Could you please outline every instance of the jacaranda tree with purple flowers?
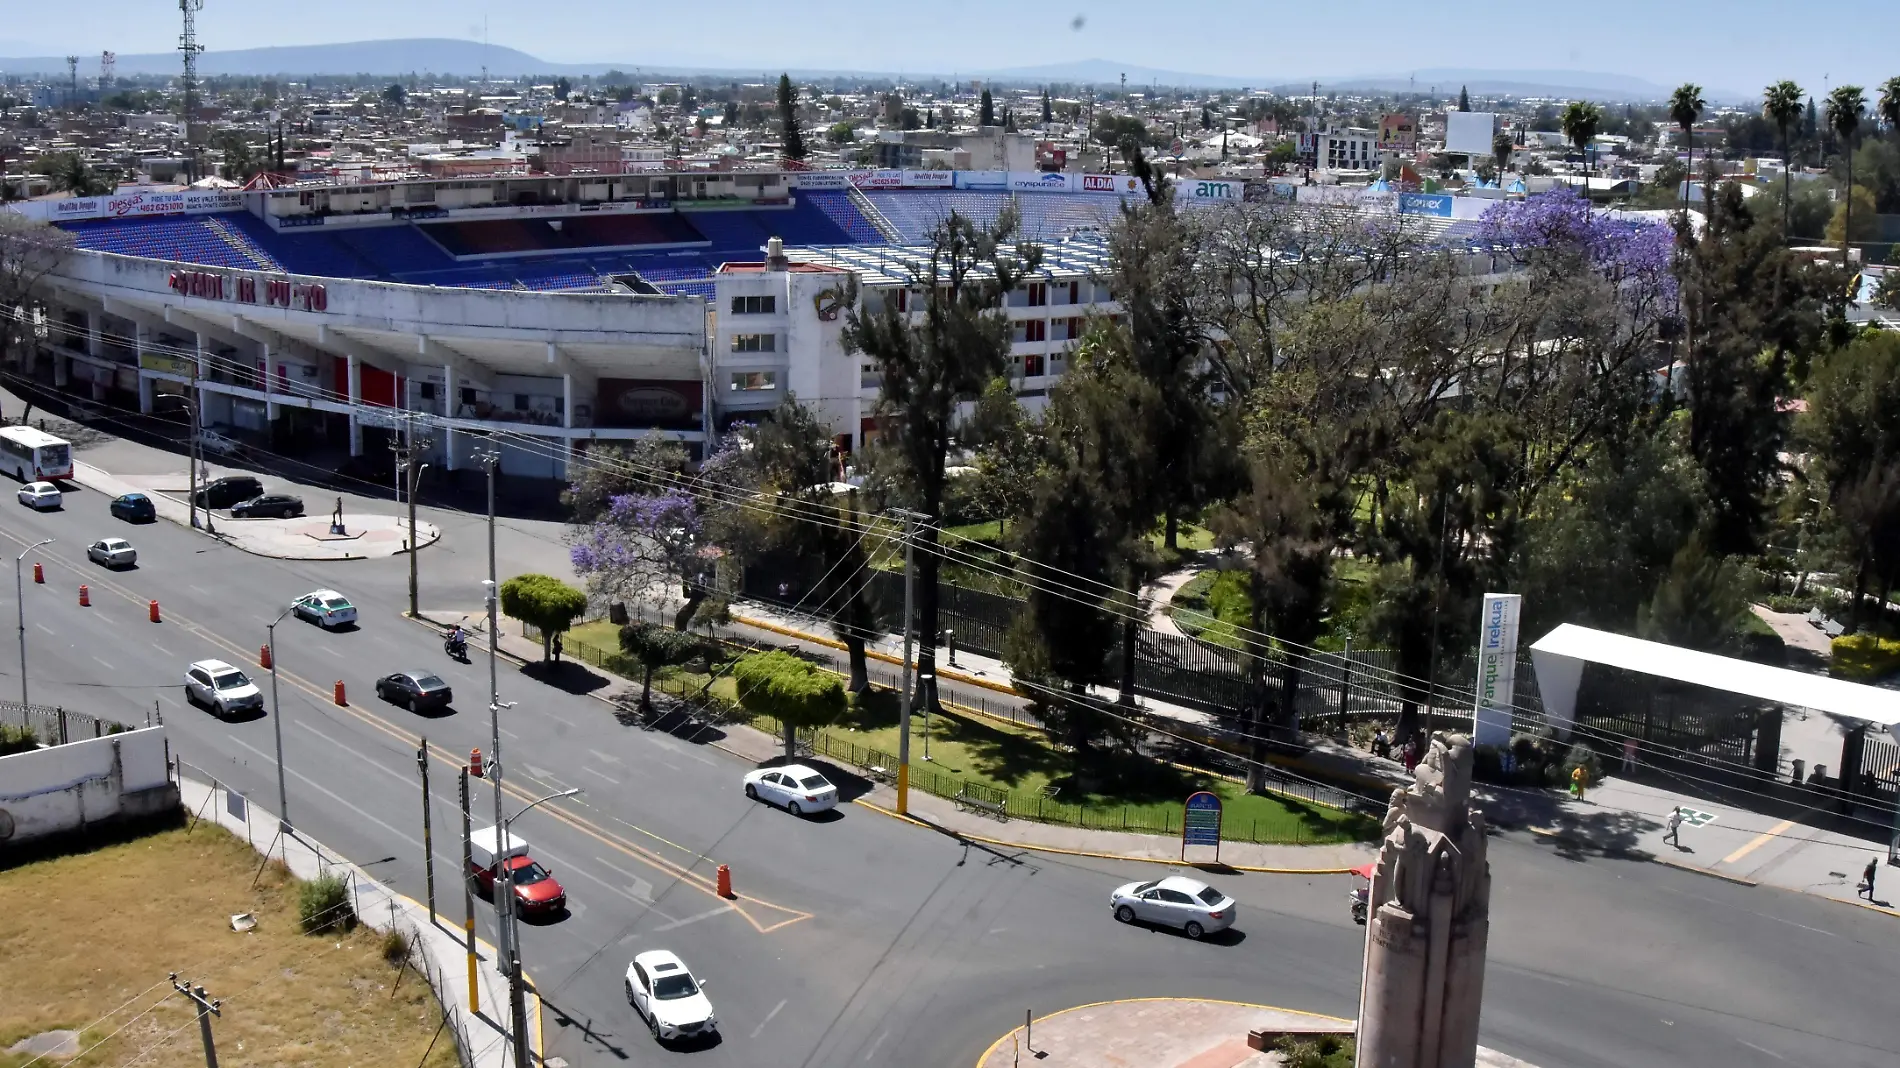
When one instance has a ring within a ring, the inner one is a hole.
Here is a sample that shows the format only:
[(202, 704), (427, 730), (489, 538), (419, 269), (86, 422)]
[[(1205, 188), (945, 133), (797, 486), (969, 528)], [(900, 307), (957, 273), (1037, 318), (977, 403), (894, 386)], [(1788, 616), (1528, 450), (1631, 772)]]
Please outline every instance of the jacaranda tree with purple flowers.
[(586, 580), (590, 591), (597, 599), (630, 602), (646, 601), (662, 607), (684, 600), (673, 616), (676, 629), (685, 629), (709, 593), (710, 575), (717, 552), (706, 535), (706, 521), (700, 498), (682, 485), (609, 497), (606, 509), (592, 521), (575, 527), (570, 536), (570, 557), (576, 572)]

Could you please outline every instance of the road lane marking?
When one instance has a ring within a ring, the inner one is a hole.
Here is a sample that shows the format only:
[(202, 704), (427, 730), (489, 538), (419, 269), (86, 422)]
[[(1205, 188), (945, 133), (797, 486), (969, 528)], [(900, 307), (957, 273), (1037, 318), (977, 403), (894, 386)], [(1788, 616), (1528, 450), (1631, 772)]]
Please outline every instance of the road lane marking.
[(519, 736), (510, 730), (504, 727), (497, 727), (500, 734), (512, 740), (518, 740)]
[(765, 1027), (788, 1003), (788, 999), (781, 999), (750, 1033), (749, 1037), (755, 1039), (759, 1036)]
[(890, 1032), (887, 1028), (885, 1031), (881, 1032), (871, 1045), (864, 1058), (865, 1062), (870, 1063), (873, 1059), (877, 1050), (882, 1043), (888, 1036)]
[(1725, 864), (1734, 863), (1769, 841), (1779, 836), (1796, 824), (1799, 820), (1791, 818), (1783, 821), (1738, 848), (1719, 862)]
[(56, 636), (56, 632), (41, 622), (36, 621), (36, 627), (47, 634)]
[(617, 779), (589, 766), (583, 765), (583, 770), (588, 772), (602, 779), (611, 784), (618, 786), (621, 783)]
[(650, 904), (653, 900), (653, 887), (652, 883), (622, 868), (603, 858), (597, 856), (592, 859), (600, 864), (630, 880), (631, 885), (628, 889), (634, 896), (643, 902)]
[[(412, 845), (420, 847), (422, 842), (364, 810), (293, 768), (286, 766), (285, 774), (299, 780), (369, 821), (396, 835)], [(272, 762), (272, 757), (235, 736), (230, 736), (227, 740), (253, 753), (267, 763)], [(295, 825), (295, 820), (287, 820), (290, 824)], [(279, 818), (283, 818), (283, 813), (278, 813)]]
[(91, 658), (109, 671), (115, 671), (116, 669), (113, 665), (94, 654)]
[[(710, 857), (625, 821), (614, 819), (623, 826), (692, 858), (691, 863), (681, 864), (651, 849), (622, 838), (562, 806), (548, 806), (548, 814), (613, 850), (665, 873), (709, 897), (720, 898), (713, 878), (692, 870), (701, 862), (713, 863)], [(742, 894), (738, 894), (728, 908), (738, 912), (759, 934), (767, 934), (812, 917), (813, 913)], [(253, 655), (252, 651), (180, 614), (172, 614), (168, 623), (244, 659)], [(351, 705), (342, 707), (341, 711), (413, 748), (421, 742), (421, 737)], [(331, 701), (332, 687), (320, 686), (296, 674), (279, 669), (279, 677), (323, 704)], [(96, 587), (141, 607), (150, 600), (113, 580), (101, 578)], [(448, 768), (462, 768), (466, 758), (431, 743), (428, 753)], [(513, 784), (503, 784), (503, 791), (523, 802), (535, 800), (534, 795)], [(28, 544), (19, 534), (0, 528), (0, 537), (23, 547)], [(76, 564), (59, 553), (48, 552), (46, 557), (66, 567), (78, 569)], [(692, 759), (711, 765), (715, 762), (697, 753), (685, 751)]]
[(590, 749), (589, 752), (595, 758), (606, 762), (618, 765), (624, 762), (616, 756), (597, 749)]
[(673, 930), (736, 910), (733, 905), (724, 905), (689, 917), (672, 921), (653, 929), (650, 933), (661, 933)]

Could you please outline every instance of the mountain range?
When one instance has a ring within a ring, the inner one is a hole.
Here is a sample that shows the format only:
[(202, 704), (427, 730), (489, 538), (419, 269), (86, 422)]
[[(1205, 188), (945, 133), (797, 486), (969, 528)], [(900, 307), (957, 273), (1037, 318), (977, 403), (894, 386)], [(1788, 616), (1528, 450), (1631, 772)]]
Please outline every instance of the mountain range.
[[(1131, 87), (1157, 86), (1202, 89), (1257, 87), (1289, 92), (1309, 91), (1315, 79), (1323, 90), (1436, 91), (1440, 97), (1452, 97), (1461, 85), (1476, 95), (1587, 96), (1597, 99), (1644, 101), (1666, 98), (1669, 88), (1639, 78), (1607, 73), (1565, 70), (1423, 69), (1405, 73), (1305, 78), (1260, 74), (1252, 76), (1195, 73), (1091, 59), (1026, 67), (963, 71), (947, 76), (1013, 84), (1064, 83), (1119, 87), (1124, 77)], [(205, 52), (198, 60), (198, 70), (206, 76), (322, 75), (477, 74), (486, 69), (490, 77), (598, 75), (616, 69), (649, 77), (669, 74), (753, 78), (770, 74), (757, 69), (665, 62), (663, 57), (605, 63), (555, 63), (506, 46), (467, 40), (423, 38), (289, 46)], [(177, 52), (119, 54), (116, 68), (121, 75), (166, 75), (180, 69)], [(61, 56), (0, 57), (0, 72), (65, 77), (66, 65)], [(894, 71), (792, 69), (790, 73), (799, 78), (895, 77)], [(902, 77), (913, 82), (946, 76), (943, 72), (906, 71)]]

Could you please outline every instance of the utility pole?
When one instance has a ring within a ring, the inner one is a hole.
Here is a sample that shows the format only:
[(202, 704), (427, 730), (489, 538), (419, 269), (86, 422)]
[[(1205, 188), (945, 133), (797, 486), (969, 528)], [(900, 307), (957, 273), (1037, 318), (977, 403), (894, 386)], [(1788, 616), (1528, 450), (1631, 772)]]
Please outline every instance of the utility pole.
[(914, 525), (917, 520), (927, 518), (920, 513), (900, 508), (891, 510), (904, 521), (905, 577), (904, 634), (902, 673), (900, 691), (900, 714), (899, 761), (897, 787), (897, 811), (901, 814), (908, 814), (910, 720), (913, 703), (911, 681), (914, 620), (914, 590), (915, 582), (913, 540)]
[(470, 1013), (479, 1013), (478, 959), (475, 947), (472, 867), (472, 840), (470, 806), (469, 767), (464, 764), (459, 774), (459, 800), (462, 836), (462, 862), (461, 881), (464, 888), (465, 923), (465, 940)]
[(436, 903), (432, 840), (432, 803), (429, 787), (429, 772), (428, 749), (426, 737), (422, 737), (417, 750), (417, 760), (422, 786), (424, 844), (425, 850), (425, 874), (428, 906), (432, 927), (436, 922)]
[(405, 440), (401, 443), (391, 442), (390, 447), (397, 456), (398, 494), (403, 495), (403, 483), (407, 482), (406, 491), (409, 534), (408, 545), (408, 578), (409, 616), (416, 619), (419, 615), (418, 598), (418, 552), (416, 508), (416, 492), (422, 472), (429, 465), (415, 462), (416, 454), (427, 451), (431, 444), (430, 439), (424, 438), (418, 443), (412, 438), (413, 420), (405, 424)]
[(169, 977), (175, 990), (193, 1001), (198, 1007), (198, 1017), (207, 1068), (217, 1068), (217, 1060), (210, 1017), (215, 1015), (221, 1017), (220, 1001), (208, 999), (204, 986), (178, 982), (176, 973), (170, 973)]
[[(498, 586), (495, 532), (496, 512), (496, 484), (499, 454), (491, 450), (478, 455), (487, 475), (488, 568), (490, 576), (484, 583), (488, 627), (491, 735), (491, 777), (498, 850), (505, 854), (511, 847), (503, 817), (502, 764), (500, 757), (499, 712), (503, 706), (498, 698)], [(526, 1067), (525, 1021), (518, 953), (516, 949), (515, 904), (511, 866), (505, 860), (496, 887), (497, 927), (504, 970), (507, 974), (517, 1066)]]
[(21, 574), (21, 567), (24, 557), (40, 546), (50, 543), (55, 539), (48, 538), (39, 541), (27, 547), (16, 559), (16, 606), (18, 613), (18, 633), (20, 656), (20, 702), (24, 713), (29, 704), (28, 695), (26, 637), (24, 618), (23, 580)]

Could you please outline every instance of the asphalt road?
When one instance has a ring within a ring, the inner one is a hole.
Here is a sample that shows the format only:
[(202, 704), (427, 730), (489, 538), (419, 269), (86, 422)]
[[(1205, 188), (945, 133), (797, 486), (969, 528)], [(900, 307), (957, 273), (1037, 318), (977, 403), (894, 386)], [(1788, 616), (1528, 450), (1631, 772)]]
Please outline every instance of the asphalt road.
[[(1155, 866), (994, 852), (847, 805), (835, 819), (801, 820), (744, 800), (737, 783), (744, 765), (720, 750), (620, 725), (604, 702), (546, 685), (502, 664), (503, 724), (509, 813), (540, 793), (578, 785), (583, 797), (542, 807), (516, 827), (570, 890), (571, 916), (525, 929), (524, 956), (548, 1001), (548, 1052), (576, 1064), (659, 1063), (683, 1057), (707, 1064), (966, 1066), (1023, 1016), (1109, 998), (1166, 995), (1220, 997), (1351, 1017), (1354, 1012), (1363, 933), (1346, 915), (1347, 879), (1252, 875), (1217, 879), (1243, 906), (1237, 935), (1205, 944), (1114, 923), (1105, 896), (1119, 881), (1159, 874)], [(184, 704), (180, 679), (189, 661), (215, 656), (254, 670), (266, 623), (293, 597), (325, 585), (348, 593), (364, 616), (359, 630), (333, 634), (288, 618), (277, 631), (290, 816), (299, 827), (420, 899), (424, 888), (417, 736), (437, 747), (432, 776), (438, 904), (451, 927), (461, 920), (452, 762), (488, 740), (486, 659), (452, 664), (434, 633), (404, 619), (406, 560), (309, 564), (254, 558), (166, 523), (130, 528), (107, 517), (101, 495), (76, 490), (61, 513), (31, 513), (0, 490), (0, 548), (12, 553), (43, 536), (60, 540), (28, 556), (46, 563), (47, 585), (25, 587), (32, 700), (136, 719), (158, 702), (178, 756), (273, 808), (272, 718), (226, 723)], [(1539, 839), (1493, 838), (1494, 914), (1483, 1026), (1485, 1044), (1548, 1068), (1900, 1064), (1900, 1031), (1891, 1022), (1899, 928), (1891, 917), (1767, 888), (1743, 887), (1646, 863), (1560, 857)], [(623, 1000), (619, 980), (633, 952), (671, 947), (703, 976), (722, 1020), (722, 1042), (703, 1048), (657, 1048)], [(371, 683), (381, 673), (419, 667), (442, 673), (459, 695), (451, 715), (419, 716), (376, 702)], [(84, 561), (84, 544), (106, 535), (128, 536), (142, 553), (139, 569), (113, 574)], [(425, 604), (480, 603), (467, 567), (467, 591), (432, 583)], [(445, 551), (480, 558), (480, 526), (451, 528)], [(730, 864), (742, 901), (726, 903), (710, 889), (714, 864)], [(0, 693), (17, 694), (18, 660), (4, 642)], [(485, 783), (475, 791), (475, 825), (493, 822)], [(492, 941), (492, 909), (477, 901), (478, 928)], [(330, 703), (336, 679), (347, 684), (351, 707)], [(79, 582), (92, 585), (92, 608), (76, 605)], [(166, 622), (147, 621), (151, 598), (160, 599)]]

